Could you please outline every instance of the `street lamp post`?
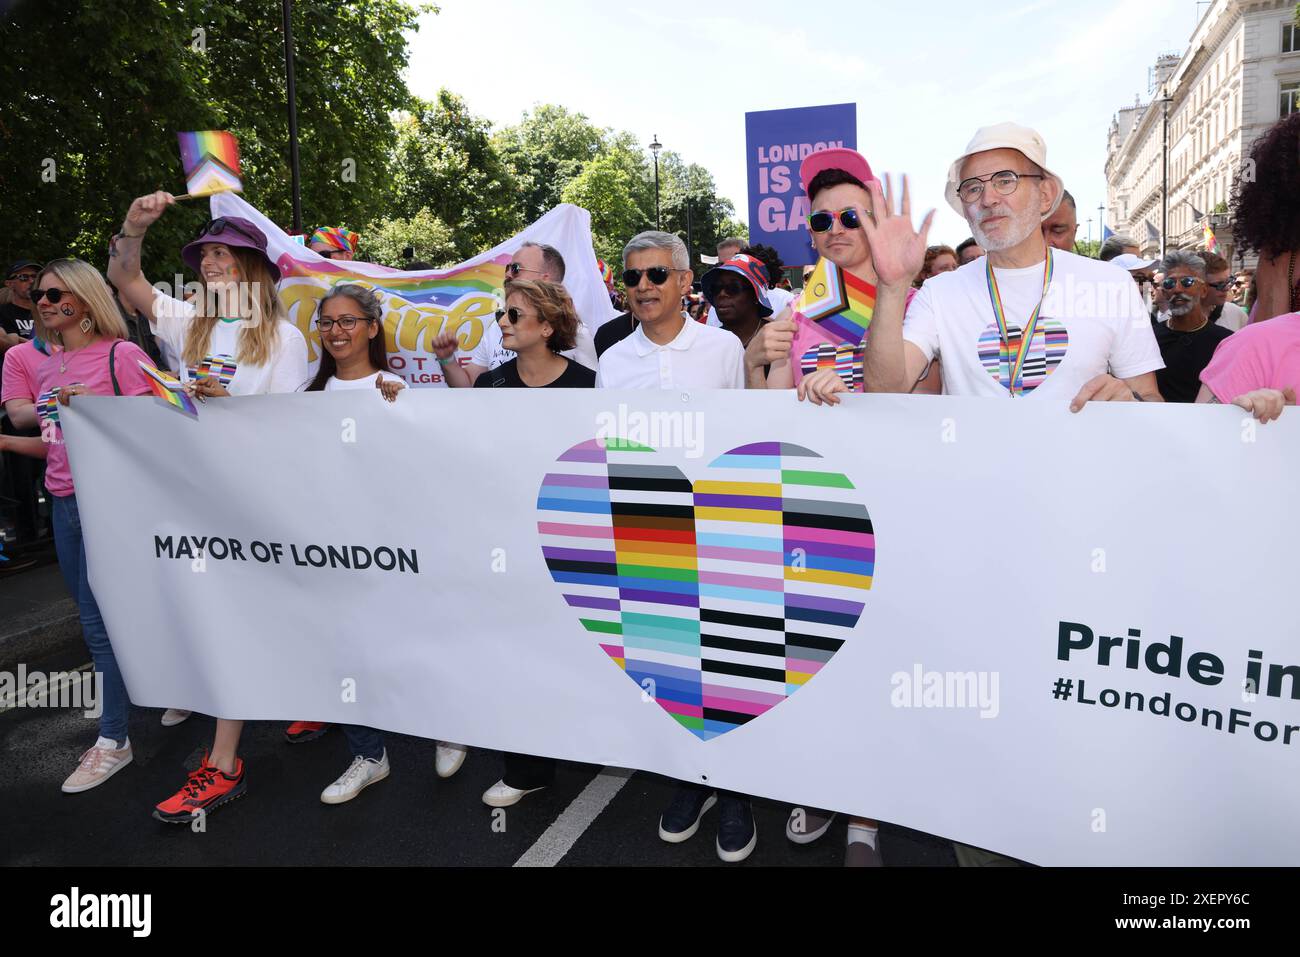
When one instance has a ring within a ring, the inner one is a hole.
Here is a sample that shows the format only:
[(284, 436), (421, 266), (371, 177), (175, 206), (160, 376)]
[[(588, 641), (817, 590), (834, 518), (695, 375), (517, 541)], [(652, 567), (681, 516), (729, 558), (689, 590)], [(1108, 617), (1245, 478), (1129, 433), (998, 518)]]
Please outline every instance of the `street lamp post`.
[(283, 17), (286, 75), (291, 177), (293, 230), (297, 235), (302, 233), (298, 134), (294, 64), (294, 48), (291, 18), (291, 0), (283, 0), (282, 13)]
[(663, 145), (658, 142), (657, 134), (653, 137), (652, 142), (649, 146), (654, 156), (655, 194), (656, 220), (656, 229), (661, 229), (660, 200), (658, 154)]

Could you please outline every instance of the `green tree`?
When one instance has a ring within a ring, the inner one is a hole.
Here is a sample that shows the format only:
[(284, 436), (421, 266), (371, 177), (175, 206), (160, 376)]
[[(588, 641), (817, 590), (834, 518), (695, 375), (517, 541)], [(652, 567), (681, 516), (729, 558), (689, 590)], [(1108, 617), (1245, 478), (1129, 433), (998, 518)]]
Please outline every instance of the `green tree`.
[(598, 257), (610, 264), (619, 264), (623, 247), (633, 235), (645, 228), (648, 219), (647, 212), (641, 204), (642, 179), (627, 168), (621, 157), (613, 153), (606, 153), (591, 161), (580, 174), (568, 182), (562, 194), (562, 201), (578, 205), (590, 213), (594, 247)]
[(573, 113), (561, 106), (545, 104), (525, 113), (520, 123), (501, 130), (494, 139), (503, 159), (512, 172), (521, 197), (520, 212), (525, 223), (531, 223), (560, 202), (565, 188), (593, 160), (604, 151), (606, 131), (594, 125), (582, 113)]
[(370, 224), (363, 239), (363, 252), (368, 259), (379, 264), (400, 268), (406, 265), (408, 260), (404, 254), (409, 247), (413, 252), (413, 259), (424, 261), (436, 267), (453, 266), (460, 258), (451, 229), (427, 208), (421, 208), (414, 216), (407, 218), (384, 218)]
[[(185, 190), (175, 134), (187, 130), (222, 129), (236, 133), (240, 146), (245, 197), (277, 223), (289, 224), (291, 210), (283, 36), (280, 5), (254, 2), (216, 3), (211, 0), (116, 0), (112, 4), (47, 0), (19, 4), (0, 25), (0, 87), (6, 92), (0, 118), (0, 215), (8, 226), (0, 240), (0, 259), (77, 255), (104, 266), (108, 238), (118, 228), (132, 198), (155, 189)], [(294, 0), (293, 11), (304, 224), (359, 224), (381, 205), (387, 188), (389, 152), (397, 137), (388, 115), (410, 102), (403, 76), (408, 57), (406, 36), (425, 9), (402, 0)], [(207, 215), (207, 201), (197, 199), (171, 212), (153, 228), (145, 249), (145, 275), (163, 277), (179, 268), (179, 249)]]
[(471, 113), (462, 97), (443, 89), (434, 101), (415, 101), (413, 112), (397, 121), (397, 141), (392, 160), (394, 199), (389, 206), (402, 218), (413, 218), (422, 209), (430, 210), (441, 222), (455, 225), (454, 242), (459, 258), (466, 258), (509, 237), (523, 225), (518, 206), (518, 192), (509, 168), (502, 160), (492, 139), (489, 122)]
[(1101, 240), (1085, 240), (1077, 240), (1074, 245), (1074, 250), (1078, 255), (1096, 259), (1100, 250)]

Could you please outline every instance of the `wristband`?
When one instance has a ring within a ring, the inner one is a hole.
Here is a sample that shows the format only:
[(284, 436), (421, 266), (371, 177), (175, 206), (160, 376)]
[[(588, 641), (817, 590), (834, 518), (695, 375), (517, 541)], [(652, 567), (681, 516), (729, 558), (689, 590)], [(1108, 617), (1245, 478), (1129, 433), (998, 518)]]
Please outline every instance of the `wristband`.
[(446, 358), (437, 358), (438, 365), (445, 367), (454, 364), (456, 360), (454, 355)]

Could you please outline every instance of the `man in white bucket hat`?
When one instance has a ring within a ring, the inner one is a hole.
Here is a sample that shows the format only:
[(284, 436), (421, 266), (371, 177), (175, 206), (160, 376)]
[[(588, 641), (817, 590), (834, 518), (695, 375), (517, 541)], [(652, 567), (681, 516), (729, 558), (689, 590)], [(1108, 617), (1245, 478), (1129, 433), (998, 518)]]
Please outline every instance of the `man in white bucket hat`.
[(877, 185), (872, 196), (881, 215), (864, 226), (876, 265), (879, 293), (866, 347), (864, 378), (868, 392), (908, 392), (935, 360), (941, 362), (944, 393), (1067, 401), (1076, 412), (1088, 401), (1161, 401), (1154, 372), (1164, 365), (1136, 285), (1123, 269), (1047, 246), (1040, 224), (1057, 208), (1064, 191), (1060, 178), (1047, 165), (1045, 144), (1038, 132), (1009, 122), (981, 128), (950, 168), (945, 198), (967, 221), (986, 256), (927, 281), (904, 312), (901, 293), (922, 266), (928, 219), (918, 234), (912, 227), (905, 179), (901, 215)]

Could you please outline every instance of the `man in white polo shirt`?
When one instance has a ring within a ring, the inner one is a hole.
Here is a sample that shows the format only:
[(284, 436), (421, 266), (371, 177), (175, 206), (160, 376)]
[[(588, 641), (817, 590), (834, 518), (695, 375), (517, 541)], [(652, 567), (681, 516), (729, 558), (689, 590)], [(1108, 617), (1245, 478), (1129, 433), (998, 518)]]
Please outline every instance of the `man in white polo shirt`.
[[(906, 290), (923, 261), (929, 217), (918, 234), (913, 230), (905, 185), (900, 216), (878, 186), (872, 187), (879, 220), (864, 222), (879, 279), (877, 300), (865, 351), (864, 376), (867, 391), (906, 393), (934, 360), (941, 363), (945, 394), (1066, 401), (1076, 413), (1089, 401), (1161, 401), (1154, 373), (1164, 365), (1136, 285), (1123, 269), (1048, 246), (1040, 227), (1062, 199), (1061, 179), (1047, 168), (1045, 144), (1037, 132), (1008, 122), (980, 129), (965, 151), (950, 167), (946, 194), (951, 206), (964, 216), (987, 256), (927, 281), (903, 312)], [(819, 380), (807, 393), (813, 401), (826, 400), (835, 384)]]
[(682, 311), (682, 298), (691, 288), (693, 277), (684, 243), (671, 233), (648, 231), (637, 235), (625, 246), (623, 276), (629, 308), (635, 328), (631, 334), (606, 350), (600, 357), (595, 386), (610, 389), (691, 389), (744, 388), (743, 350), (736, 336), (722, 329), (691, 321)]

